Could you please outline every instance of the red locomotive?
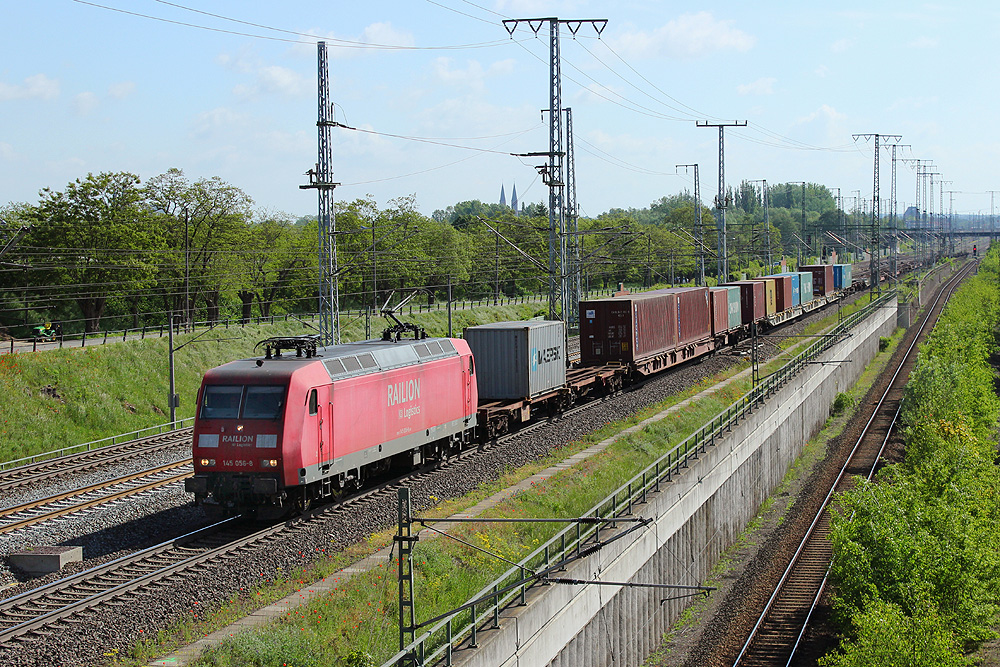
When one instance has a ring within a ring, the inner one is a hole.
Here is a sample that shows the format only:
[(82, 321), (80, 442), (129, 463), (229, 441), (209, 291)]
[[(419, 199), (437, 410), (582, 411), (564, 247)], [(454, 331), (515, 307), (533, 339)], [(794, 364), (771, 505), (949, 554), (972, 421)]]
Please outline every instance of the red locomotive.
[(186, 489), (209, 508), (224, 513), (252, 510), (262, 519), (308, 508), (314, 501), (360, 485), (368, 476), (385, 471), (395, 462), (411, 466), (446, 455), (471, 438), (477, 423), (478, 396), (473, 357), (465, 340), (441, 338), (405, 340), (391, 339), (317, 348), (315, 337), (274, 338), (263, 341), (265, 357), (231, 362), (206, 372), (199, 394), (193, 446), (194, 476), (186, 481)]
[[(362, 485), (369, 477), (395, 467), (409, 468), (440, 459), (468, 444), (493, 439), (542, 414), (554, 415), (574, 403), (619, 391), (640, 376), (659, 372), (745, 338), (754, 324), (773, 326), (828, 302), (807, 288), (798, 305), (786, 294), (793, 281), (780, 276), (764, 281), (741, 281), (728, 288), (680, 288), (580, 302), (581, 363), (568, 369), (562, 322), (502, 322), (466, 329), (465, 339), (425, 338), (418, 328), (398, 322), (378, 340), (318, 348), (316, 337), (273, 338), (263, 341), (264, 357), (235, 361), (208, 371), (199, 393), (193, 446), (195, 476), (186, 480), (186, 490), (212, 511), (224, 514), (251, 512), (265, 519), (308, 508), (313, 502)], [(784, 289), (781, 312), (776, 312), (774, 285), (779, 281)], [(766, 311), (766, 284), (771, 284), (771, 312)], [(404, 330), (416, 333), (412, 340), (399, 340)], [(851, 288), (849, 269), (845, 274), (845, 288)], [(820, 267), (826, 279), (833, 267)]]

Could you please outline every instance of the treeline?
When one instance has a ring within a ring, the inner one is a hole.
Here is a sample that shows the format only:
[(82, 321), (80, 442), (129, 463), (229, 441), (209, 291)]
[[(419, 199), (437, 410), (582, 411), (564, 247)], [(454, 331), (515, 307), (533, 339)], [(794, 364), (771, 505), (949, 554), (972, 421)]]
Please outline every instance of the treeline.
[(1000, 608), (1000, 479), (997, 466), (997, 431), (1000, 409), (990, 357), (997, 351), (997, 333), (1000, 326), (1000, 263), (996, 246), (981, 263), (979, 273), (958, 290), (923, 347), (906, 390), (902, 420), (906, 445), (905, 462), (885, 467), (872, 484), (860, 479), (856, 487), (839, 498), (839, 507), (832, 521), (834, 554), (831, 574), (836, 589), (835, 608), (846, 633), (839, 650), (819, 663), (833, 667), (872, 665), (973, 665), (966, 653), (993, 636)]
[[(218, 178), (189, 179), (177, 168), (144, 181), (127, 171), (89, 174), (58, 191), (43, 189), (37, 203), (8, 204), (0, 209), (0, 250), (21, 226), (31, 228), (0, 259), (0, 327), (22, 336), (32, 324), (59, 321), (67, 333), (163, 323), (171, 313), (209, 321), (316, 310), (318, 287), (318, 229), (315, 216), (300, 217), (256, 208), (247, 193)], [(337, 276), (343, 310), (383, 304), (393, 290), (420, 289), (423, 302), (446, 298), (450, 287), (454, 299), (512, 296), (547, 290), (549, 232), (546, 206), (532, 203), (517, 213), (504, 205), (465, 200), (427, 217), (417, 211), (414, 196), (391, 200), (381, 207), (370, 197), (336, 204)], [(712, 211), (703, 204), (699, 226), (698, 209), (690, 192), (659, 199), (644, 209), (616, 209), (579, 221), (579, 233), (566, 235), (567, 253), (581, 257), (577, 270), (584, 291), (625, 283), (638, 286), (693, 281), (699, 274), (702, 257), (710, 280), (717, 280), (716, 255), (718, 236)], [(730, 193), (730, 273), (764, 273), (768, 254), (776, 264), (783, 255), (801, 255), (801, 223), (793, 214), (802, 201), (799, 188), (770, 187), (769, 225), (764, 226), (763, 192), (746, 182)], [(810, 185), (806, 191), (806, 225), (833, 219), (834, 200), (823, 186)]]

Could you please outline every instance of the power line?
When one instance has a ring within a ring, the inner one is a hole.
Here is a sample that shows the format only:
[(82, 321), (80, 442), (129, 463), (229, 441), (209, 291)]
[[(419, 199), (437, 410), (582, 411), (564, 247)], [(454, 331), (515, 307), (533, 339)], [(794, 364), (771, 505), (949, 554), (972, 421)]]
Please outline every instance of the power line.
[(337, 47), (344, 48), (379, 50), (421, 51), (428, 50), (458, 50), (495, 47), (505, 44), (507, 40), (467, 44), (435, 46), (410, 46), (373, 43), (322, 37), (317, 35), (281, 29), (244, 21), (210, 13), (161, 0), (155, 1), (182, 9), (237, 23), (302, 37), (306, 39), (292, 39), (230, 30), (155, 16), (109, 6), (85, 0), (71, 0), (76, 3), (149, 20), (207, 31), (244, 37), (289, 43), (302, 43), (315, 44), (321, 41), (335, 42)]

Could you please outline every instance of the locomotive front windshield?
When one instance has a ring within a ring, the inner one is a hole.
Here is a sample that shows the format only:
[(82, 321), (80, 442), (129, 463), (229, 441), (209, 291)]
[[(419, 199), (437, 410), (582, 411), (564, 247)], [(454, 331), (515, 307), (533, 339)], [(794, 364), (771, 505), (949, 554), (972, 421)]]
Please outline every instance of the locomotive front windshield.
[(201, 419), (276, 419), (281, 416), (284, 407), (285, 387), (279, 386), (249, 385), (210, 385), (205, 387), (200, 413)]

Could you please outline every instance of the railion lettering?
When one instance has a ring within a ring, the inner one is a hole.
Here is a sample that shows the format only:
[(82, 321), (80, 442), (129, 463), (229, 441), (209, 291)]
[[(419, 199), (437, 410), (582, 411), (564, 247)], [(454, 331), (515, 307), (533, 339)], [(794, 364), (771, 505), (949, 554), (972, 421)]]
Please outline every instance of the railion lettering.
[(413, 379), (388, 385), (387, 390), (388, 406), (392, 406), (413, 401), (420, 398), (420, 379)]

